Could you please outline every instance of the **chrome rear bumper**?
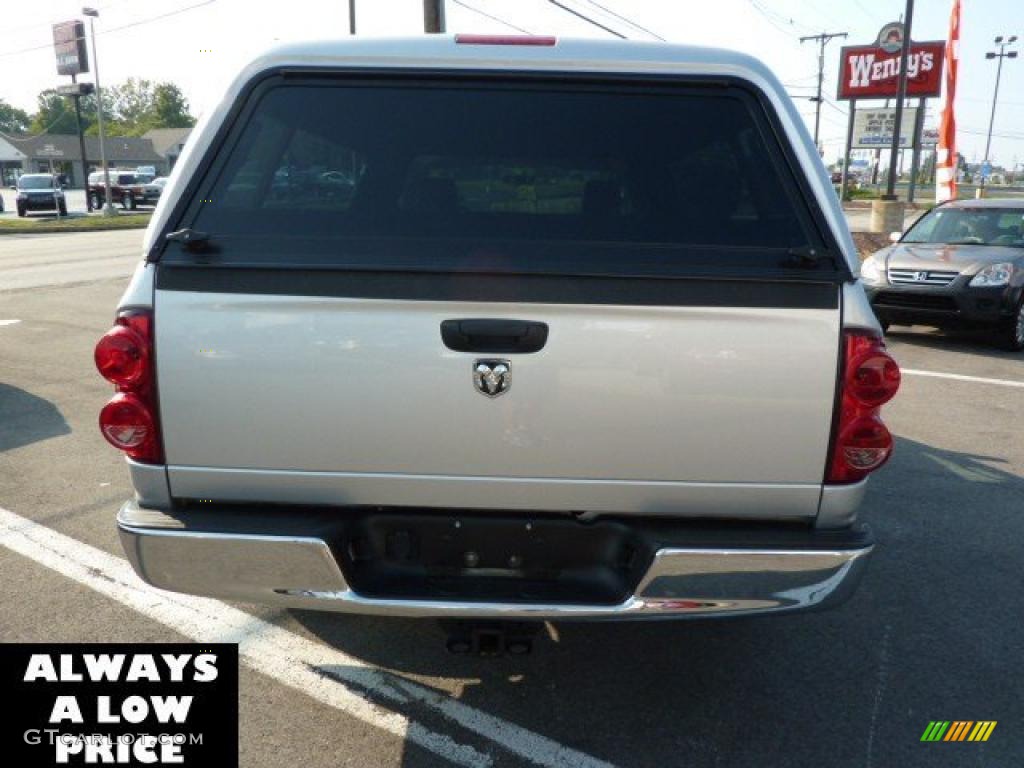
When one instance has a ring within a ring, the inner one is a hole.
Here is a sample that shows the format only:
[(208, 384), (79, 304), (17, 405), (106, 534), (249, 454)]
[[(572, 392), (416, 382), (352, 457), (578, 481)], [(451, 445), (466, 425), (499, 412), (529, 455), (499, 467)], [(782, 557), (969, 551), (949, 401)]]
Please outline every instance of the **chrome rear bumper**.
[(844, 548), (665, 547), (658, 550), (631, 597), (614, 605), (384, 599), (359, 595), (348, 584), (328, 542), (319, 536), (290, 533), (261, 534), (240, 530), (192, 530), (175, 517), (128, 502), (117, 517), (122, 545), (141, 580), (161, 589), (239, 601), (281, 605), (294, 608), (396, 616), (531, 619), (608, 619), (727, 616), (826, 608), (841, 603), (851, 595), (860, 580), (874, 543), (863, 534), (855, 546)]

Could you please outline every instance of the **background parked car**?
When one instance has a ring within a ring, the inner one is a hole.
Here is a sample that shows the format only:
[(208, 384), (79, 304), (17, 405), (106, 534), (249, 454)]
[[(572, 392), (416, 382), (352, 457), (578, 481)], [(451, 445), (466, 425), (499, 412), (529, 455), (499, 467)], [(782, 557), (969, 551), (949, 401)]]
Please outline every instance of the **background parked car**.
[[(155, 206), (159, 199), (160, 188), (149, 186), (154, 177), (134, 171), (112, 169), (109, 171), (111, 188), (111, 203), (120, 205), (127, 210), (134, 210), (141, 205)], [(89, 174), (88, 193), (91, 197), (93, 209), (103, 208), (105, 200), (104, 176), (102, 171)]]
[(942, 327), (987, 327), (995, 330), (995, 341), (1011, 350), (1024, 350), (1024, 201), (1009, 199), (959, 200), (938, 206), (919, 218), (905, 234), (893, 233), (894, 244), (875, 253), (862, 264), (861, 275), (876, 314), (882, 324), (921, 324)]
[(16, 182), (16, 205), (18, 216), (23, 217), (33, 211), (54, 211), (63, 216), (67, 216), (67, 210), (65, 196), (58, 177), (52, 174), (23, 174)]
[(157, 177), (147, 184), (145, 186), (145, 195), (147, 200), (158, 200), (163, 191), (168, 179), (165, 177)]

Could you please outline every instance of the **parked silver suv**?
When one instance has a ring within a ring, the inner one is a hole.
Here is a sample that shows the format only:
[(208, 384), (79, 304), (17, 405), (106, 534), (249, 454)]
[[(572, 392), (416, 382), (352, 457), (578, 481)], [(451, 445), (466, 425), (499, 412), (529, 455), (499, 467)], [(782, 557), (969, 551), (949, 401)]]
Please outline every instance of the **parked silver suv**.
[(1011, 351), (1024, 350), (1024, 201), (1012, 199), (955, 200), (938, 206), (923, 214), (904, 234), (892, 233), (893, 244), (872, 255), (862, 266), (862, 277), (874, 309), (884, 327), (894, 324), (921, 324), (947, 328), (982, 328), (990, 330), (994, 342)]
[(116, 325), (96, 346), (98, 370), (117, 387), (99, 419), (104, 436), (126, 454), (136, 493), (117, 517), (123, 544), (141, 579), (165, 589), (296, 607), (398, 615), (605, 618), (731, 615), (834, 605), (851, 593), (872, 548), (871, 534), (854, 519), (869, 474), (887, 461), (893, 446), (878, 409), (895, 394), (900, 379), (857, 278), (858, 259), (824, 168), (783, 86), (758, 62), (739, 53), (687, 47), (530, 38), (432, 37), (428, 39), (300, 44), (275, 49), (246, 68), (196, 131), (172, 175), (145, 237), (145, 258), (118, 306)]

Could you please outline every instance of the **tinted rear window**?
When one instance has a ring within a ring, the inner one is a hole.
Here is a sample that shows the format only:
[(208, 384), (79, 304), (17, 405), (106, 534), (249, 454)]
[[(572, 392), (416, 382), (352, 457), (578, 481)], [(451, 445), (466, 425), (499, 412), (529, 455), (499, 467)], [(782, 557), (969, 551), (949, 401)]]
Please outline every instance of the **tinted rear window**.
[[(220, 263), (330, 263), (386, 267), (457, 267), (470, 243), (474, 269), (486, 250), (485, 270), (602, 271), (610, 262), (652, 265), (688, 259), (777, 266), (780, 251), (815, 244), (810, 215), (757, 100), (738, 87), (642, 89), (638, 88), (492, 87), (438, 83), (419, 85), (379, 84), (287, 84), (265, 90), (226, 143), (231, 153), (200, 186), (182, 224), (211, 234), (221, 247)], [(463, 244), (458, 248), (436, 248), (443, 242)]]

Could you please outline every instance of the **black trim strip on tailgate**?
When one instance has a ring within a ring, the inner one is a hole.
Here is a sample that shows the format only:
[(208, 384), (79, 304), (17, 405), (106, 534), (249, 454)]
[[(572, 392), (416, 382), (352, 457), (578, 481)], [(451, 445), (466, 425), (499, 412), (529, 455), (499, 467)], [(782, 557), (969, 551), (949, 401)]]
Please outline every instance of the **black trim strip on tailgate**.
[(214, 293), (432, 301), (462, 301), (653, 306), (684, 306), (837, 309), (839, 300), (839, 286), (831, 282), (700, 279), (647, 279), (643, 278), (529, 275), (370, 271), (251, 269), (160, 265), (157, 276), (156, 290)]

